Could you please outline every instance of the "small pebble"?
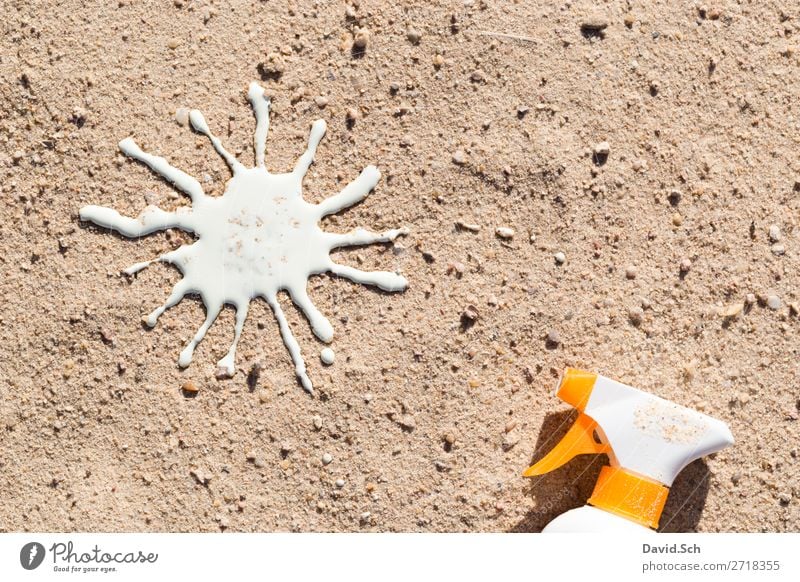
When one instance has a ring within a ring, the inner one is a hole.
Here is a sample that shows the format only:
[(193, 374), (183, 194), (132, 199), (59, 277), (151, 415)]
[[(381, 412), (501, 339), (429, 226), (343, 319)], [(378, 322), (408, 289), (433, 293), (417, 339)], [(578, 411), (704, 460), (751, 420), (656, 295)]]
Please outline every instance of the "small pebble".
[(333, 460), (333, 456), (329, 453), (325, 453), (324, 455), (323, 453), (322, 460), (321, 458), (323, 464), (326, 465), (330, 464)]
[(582, 21), (580, 26), (582, 31), (599, 32), (607, 28), (608, 24), (607, 20), (601, 17), (588, 17)]
[(434, 67), (439, 68), (444, 65), (444, 59), (442, 55), (440, 54), (436, 54), (433, 58), (433, 63)]
[(637, 269), (635, 266), (631, 265), (625, 268), (625, 275), (627, 279), (635, 279), (637, 275)]
[(180, 125), (184, 127), (188, 125), (189, 119), (189, 109), (182, 107), (177, 110), (175, 116), (175, 121)]
[(346, 118), (348, 122), (353, 123), (357, 120), (359, 116), (358, 111), (354, 108), (351, 107), (346, 109)]
[(398, 423), (404, 430), (409, 431), (413, 431), (416, 427), (416, 422), (415, 418), (411, 415), (404, 415), (399, 419)]
[(782, 237), (780, 227), (774, 224), (769, 227), (768, 231), (768, 235), (771, 242), (775, 243), (780, 241)]
[(313, 425), (315, 430), (321, 430), (323, 425), (323, 423), (322, 418), (318, 416), (314, 416), (313, 419)]
[(521, 438), (519, 432), (512, 431), (506, 434), (503, 440), (502, 447), (504, 451), (509, 451), (520, 442)]
[(470, 77), (472, 81), (477, 83), (482, 82), (485, 80), (486, 76), (483, 70), (478, 69), (478, 70), (473, 71)]
[(674, 213), (672, 217), (672, 222), (674, 226), (681, 226), (683, 222), (683, 218), (680, 213)]
[(557, 330), (550, 330), (547, 335), (547, 342), (550, 344), (556, 345), (560, 344), (560, 336)]
[(407, 39), (413, 44), (419, 44), (423, 34), (416, 29), (412, 27), (407, 29), (406, 35)]
[(628, 312), (628, 316), (629, 320), (634, 326), (638, 326), (642, 323), (644, 315), (644, 310), (640, 307), (636, 306), (631, 308)]
[(498, 227), (496, 230), (496, 234), (499, 238), (507, 240), (513, 239), (515, 232), (512, 228), (506, 227)]
[(740, 302), (741, 303), (736, 303), (723, 307), (720, 312), (721, 316), (725, 318), (734, 318), (740, 315), (744, 308), (744, 303)]
[(452, 162), (458, 165), (463, 165), (466, 160), (465, 152), (459, 149), (455, 151), (452, 155)]
[(610, 152), (610, 145), (608, 141), (604, 141), (598, 143), (593, 146), (593, 151), (594, 155), (599, 157), (602, 156), (608, 156)]
[(341, 488), (344, 487), (345, 483), (344, 479), (340, 479), (342, 478), (335, 480), (335, 485), (337, 488)]
[(357, 31), (354, 37), (354, 42), (353, 44), (355, 48), (362, 50), (366, 49), (369, 43), (370, 38), (370, 34), (369, 29), (363, 28)]
[(326, 347), (321, 350), (320, 357), (321, 361), (326, 365), (330, 365), (334, 363), (335, 359), (335, 353), (330, 347)]
[(560, 251), (554, 254), (554, 258), (556, 262), (556, 263), (560, 265), (565, 263), (566, 259), (566, 254)]
[(184, 392), (191, 393), (196, 393), (200, 390), (199, 389), (196, 384), (192, 381), (186, 381), (181, 387), (181, 388)]
[(464, 310), (461, 315), (461, 319), (466, 322), (473, 323), (478, 320), (479, 314), (477, 308), (473, 305), (468, 305)]
[(262, 362), (255, 362), (248, 373), (247, 378), (247, 384), (250, 389), (254, 390), (258, 384), (259, 379), (263, 368)]
[(781, 256), (785, 254), (785, 247), (783, 244), (777, 243), (773, 245), (772, 244), (771, 251), (772, 253), (777, 256)]
[(460, 262), (456, 261), (448, 264), (446, 272), (448, 274), (456, 273), (455, 274), (457, 278), (461, 278), (466, 270), (466, 266)]
[(315, 98), (315, 103), (320, 109), (324, 108), (328, 105), (329, 101), (328, 97), (323, 96), (319, 96)]
[(401, 103), (399, 107), (395, 111), (395, 115), (400, 116), (406, 115), (414, 112), (414, 107), (407, 103)]
[(273, 76), (279, 76), (284, 73), (286, 66), (283, 57), (278, 53), (273, 52), (268, 54), (265, 60), (258, 66), (266, 73)]
[(449, 433), (445, 434), (444, 439), (447, 444), (451, 446), (455, 443), (455, 437), (452, 433)]
[(471, 223), (467, 223), (460, 221), (456, 221), (456, 226), (461, 229), (476, 233), (480, 231), (481, 227), (480, 225)]
[(105, 343), (109, 345), (115, 345), (115, 337), (113, 333), (109, 330), (104, 328), (100, 330), (100, 334), (101, 340)]
[(190, 470), (190, 475), (196, 480), (198, 484), (205, 486), (208, 484), (212, 477), (207, 476), (202, 470), (198, 469), (193, 469), (195, 470)]
[(745, 302), (746, 304), (751, 306), (751, 305), (755, 304), (757, 299), (754, 293), (749, 293), (746, 295)]
[(168, 43), (168, 47), (172, 50), (174, 50), (180, 45), (180, 41), (177, 39), (171, 39)]
[(687, 274), (691, 269), (692, 264), (690, 260), (691, 259), (685, 258), (680, 262), (679, 269), (681, 274)]
[(782, 304), (781, 300), (778, 296), (774, 294), (767, 295), (766, 303), (767, 307), (772, 310), (776, 310), (780, 309)]

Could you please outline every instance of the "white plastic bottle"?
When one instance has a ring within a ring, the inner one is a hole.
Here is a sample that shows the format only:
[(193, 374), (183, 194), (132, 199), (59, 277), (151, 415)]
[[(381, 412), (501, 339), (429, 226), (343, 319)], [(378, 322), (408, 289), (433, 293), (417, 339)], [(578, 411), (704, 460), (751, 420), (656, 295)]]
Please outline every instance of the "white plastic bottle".
[(589, 505), (568, 511), (551, 521), (541, 532), (546, 533), (565, 533), (578, 532), (593, 533), (612, 532), (638, 534), (645, 532), (653, 533), (653, 530), (643, 526), (636, 522), (626, 518), (618, 516), (613, 513)]

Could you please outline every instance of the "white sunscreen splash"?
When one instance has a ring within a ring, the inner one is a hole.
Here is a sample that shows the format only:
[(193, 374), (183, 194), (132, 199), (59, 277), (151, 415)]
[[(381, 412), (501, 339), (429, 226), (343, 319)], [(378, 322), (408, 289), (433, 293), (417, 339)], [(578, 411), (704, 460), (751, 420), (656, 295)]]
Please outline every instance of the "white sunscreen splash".
[(195, 178), (172, 166), (165, 159), (144, 152), (130, 137), (121, 141), (119, 147), (127, 155), (145, 164), (191, 198), (191, 206), (168, 212), (150, 205), (136, 218), (124, 217), (111, 208), (87, 205), (80, 210), (80, 218), (132, 238), (172, 228), (194, 233), (198, 240), (152, 260), (134, 264), (123, 272), (132, 275), (156, 261), (174, 264), (184, 275), (165, 302), (146, 318), (147, 325), (154, 326), (160, 315), (190, 293), (199, 294), (206, 308), (206, 319), (180, 355), (178, 362), (181, 367), (189, 366), (194, 351), (226, 303), (236, 309), (234, 338), (227, 353), (217, 364), (230, 376), (234, 373), (235, 352), (252, 298), (263, 297), (272, 309), (302, 385), (309, 392), (314, 391), (298, 343), (291, 331), (277, 297), (279, 291), (285, 290), (310, 323), (314, 333), (322, 342), (331, 343), (334, 334), (332, 324), (313, 304), (307, 293), (307, 281), (311, 275), (330, 272), (359, 283), (374, 285), (386, 291), (401, 291), (407, 287), (407, 279), (395, 273), (383, 271), (363, 271), (333, 262), (329, 255), (331, 249), (392, 241), (408, 229), (393, 229), (378, 234), (361, 228), (343, 234), (324, 232), (318, 225), (321, 218), (348, 208), (365, 198), (378, 182), (381, 174), (375, 166), (369, 166), (340, 192), (316, 205), (306, 202), (302, 196), (302, 181), (312, 162), (318, 145), (326, 131), (325, 120), (317, 120), (312, 125), (307, 148), (290, 173), (272, 174), (265, 169), (264, 162), (270, 103), (261, 86), (253, 81), (247, 93), (256, 117), (255, 152), (256, 168), (245, 167), (229, 153), (211, 132), (202, 114), (195, 109), (190, 112), (192, 128), (206, 136), (231, 169), (232, 176), (222, 197), (206, 196), (200, 184)]

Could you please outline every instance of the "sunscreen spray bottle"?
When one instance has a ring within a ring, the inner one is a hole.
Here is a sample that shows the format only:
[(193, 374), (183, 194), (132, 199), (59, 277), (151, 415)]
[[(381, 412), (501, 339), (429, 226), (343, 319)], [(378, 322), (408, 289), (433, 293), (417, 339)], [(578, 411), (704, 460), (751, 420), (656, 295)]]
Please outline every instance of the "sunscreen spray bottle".
[(543, 458), (524, 472), (524, 476), (537, 476), (553, 471), (578, 455), (590, 453), (607, 453), (611, 463), (603, 467), (587, 505), (564, 513), (544, 527), (544, 532), (639, 532), (656, 529), (672, 483), (680, 471), (691, 462), (733, 444), (734, 439), (727, 425), (716, 419), (596, 374), (573, 369), (566, 369), (555, 396), (579, 410), (578, 419), (558, 444)]

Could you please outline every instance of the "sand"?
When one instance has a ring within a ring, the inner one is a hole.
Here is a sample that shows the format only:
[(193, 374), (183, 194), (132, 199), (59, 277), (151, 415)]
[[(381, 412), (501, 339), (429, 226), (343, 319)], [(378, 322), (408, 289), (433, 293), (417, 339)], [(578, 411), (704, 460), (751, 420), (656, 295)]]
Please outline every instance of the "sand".
[[(530, 481), (519, 474), (564, 432), (573, 416), (551, 393), (561, 369), (572, 366), (600, 372), (729, 422), (737, 445), (689, 467), (676, 482), (661, 525), (667, 531), (797, 531), (800, 526), (798, 344), (800, 176), (798, 124), (800, 10), (791, 3), (648, 1), (644, 7), (623, 2), (359, 2), (160, 2), (5, 2), (0, 37), (0, 298), (0, 531), (538, 531), (558, 513), (585, 503), (604, 458), (581, 457), (555, 473)], [(390, 295), (328, 275), (313, 278), (308, 293), (336, 327), (334, 365), (320, 363), (321, 344), (285, 296), (281, 299), (316, 386), (314, 397), (300, 388), (273, 316), (262, 301), (253, 303), (240, 343), (235, 377), (217, 380), (214, 367), (233, 337), (233, 311), (226, 307), (186, 371), (176, 367), (177, 355), (204, 318), (202, 304), (188, 297), (148, 330), (141, 318), (162, 302), (180, 273), (158, 264), (130, 279), (121, 270), (192, 240), (177, 230), (130, 241), (77, 220), (80, 206), (99, 203), (135, 216), (150, 202), (169, 210), (189, 202), (141, 165), (122, 156), (116, 144), (127, 136), (203, 181), (208, 193), (220, 196), (230, 173), (205, 139), (174, 121), (179, 107), (198, 107), (229, 150), (251, 165), (254, 120), (245, 95), (251, 80), (262, 82), (273, 102), (267, 166), (287, 172), (303, 149), (311, 122), (324, 117), (329, 129), (305, 182), (305, 196), (318, 203), (375, 162), (384, 176), (368, 200), (322, 222), (325, 230), (411, 228), (402, 242), (334, 253), (335, 260), (366, 269), (396, 270), (409, 278), (409, 290)], [(199, 390), (193, 396), (180, 388), (189, 381)]]

